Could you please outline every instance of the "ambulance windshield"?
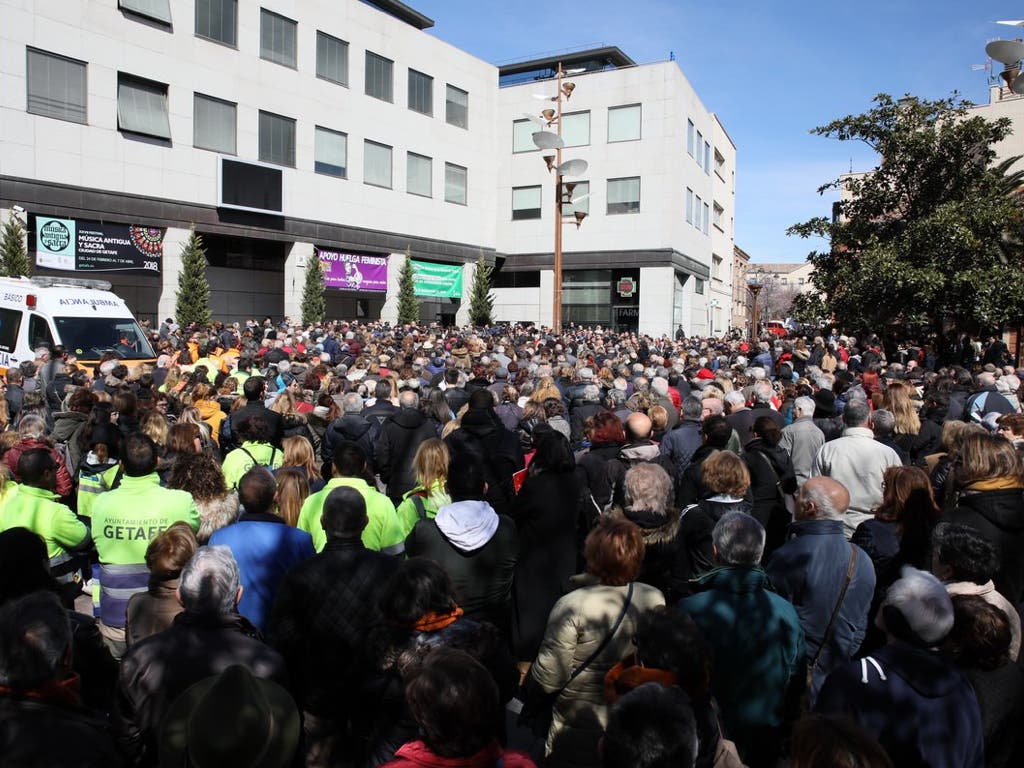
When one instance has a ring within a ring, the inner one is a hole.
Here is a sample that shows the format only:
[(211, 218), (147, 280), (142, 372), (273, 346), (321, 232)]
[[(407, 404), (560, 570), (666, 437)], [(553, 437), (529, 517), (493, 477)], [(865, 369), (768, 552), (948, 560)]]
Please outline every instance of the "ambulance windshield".
[(130, 318), (68, 317), (55, 317), (54, 320), (59, 339), (69, 353), (83, 360), (97, 360), (106, 352), (114, 352), (123, 360), (151, 359), (155, 357), (153, 349), (135, 320)]

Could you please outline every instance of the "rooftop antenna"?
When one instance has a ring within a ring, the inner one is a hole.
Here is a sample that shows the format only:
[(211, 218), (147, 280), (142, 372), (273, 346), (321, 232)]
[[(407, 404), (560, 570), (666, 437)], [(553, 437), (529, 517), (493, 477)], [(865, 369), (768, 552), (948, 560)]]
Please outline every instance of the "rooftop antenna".
[(849, 171), (849, 173), (853, 174), (853, 164), (852, 155), (850, 158)]
[(670, 51), (669, 60), (670, 61), (675, 61), (675, 56), (674, 51)]

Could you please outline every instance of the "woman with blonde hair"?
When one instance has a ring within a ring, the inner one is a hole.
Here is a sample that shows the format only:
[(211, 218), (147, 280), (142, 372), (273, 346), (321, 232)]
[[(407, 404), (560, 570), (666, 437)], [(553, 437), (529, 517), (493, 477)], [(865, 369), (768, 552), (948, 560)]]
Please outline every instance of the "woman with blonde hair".
[(297, 410), (295, 394), (289, 387), (280, 392), (269, 409), (281, 415), (284, 437), (295, 436), (301, 436), (305, 438), (312, 444), (313, 440), (313, 435), (307, 423), (306, 417)]
[(278, 513), (288, 526), (296, 527), (302, 506), (310, 494), (310, 488), (306, 473), (297, 467), (283, 467), (275, 473), (277, 484), (275, 497)]
[(1021, 461), (1013, 445), (1001, 436), (987, 433), (971, 433), (964, 438), (953, 479), (958, 490), (952, 509), (947, 511), (945, 519), (951, 523), (970, 526), (995, 545), (999, 553), (999, 571), (992, 577), (997, 590), (1015, 605), (1019, 605), (1024, 597), (1024, 485)]
[(210, 425), (203, 420), (200, 412), (195, 406), (189, 405), (183, 408), (177, 420), (178, 423), (194, 424), (199, 427), (201, 444), (204, 452), (210, 455), (216, 455), (217, 451), (217, 445), (212, 436), (212, 431)]
[(530, 402), (543, 403), (549, 399), (562, 399), (561, 393), (550, 376), (544, 376), (538, 383), (534, 391), (530, 396)]
[(324, 487), (325, 482), (316, 463), (313, 447), (307, 438), (300, 436), (285, 437), (282, 443), (283, 449), (283, 457), (280, 469), (297, 469), (305, 474), (311, 493), (316, 493)]
[(419, 520), (434, 518), (439, 508), (452, 502), (446, 488), (450, 459), (449, 449), (443, 440), (431, 437), (420, 444), (413, 459), (413, 467), (416, 477), (417, 486), (406, 493), (397, 511), (403, 529), (407, 536)]
[(909, 455), (912, 464), (918, 464), (927, 456), (935, 452), (941, 443), (941, 430), (935, 422), (929, 419), (921, 419), (913, 400), (916, 391), (912, 385), (899, 381), (891, 381), (882, 398), (882, 408), (893, 413), (895, 417), (894, 441)]

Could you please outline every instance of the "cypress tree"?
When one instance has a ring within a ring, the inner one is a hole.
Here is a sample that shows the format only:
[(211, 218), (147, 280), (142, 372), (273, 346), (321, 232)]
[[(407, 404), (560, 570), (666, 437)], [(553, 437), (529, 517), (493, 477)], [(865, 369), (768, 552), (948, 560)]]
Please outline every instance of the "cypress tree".
[(32, 270), (24, 240), (24, 229), (19, 221), (12, 212), (3, 227), (2, 239), (0, 237), (0, 273), (4, 276), (13, 277), (28, 276)]
[(326, 312), (324, 276), (322, 263), (315, 251), (307, 266), (301, 308), (303, 325), (315, 325), (323, 322)]
[(398, 323), (402, 325), (419, 323), (420, 307), (415, 295), (414, 272), (410, 250), (407, 249), (405, 263), (402, 269), (399, 280), (398, 315)]
[(482, 252), (477, 262), (471, 289), (469, 314), (471, 324), (478, 326), (489, 325), (492, 321), (494, 297), (491, 293), (493, 268), (485, 262)]
[(210, 291), (207, 275), (207, 263), (201, 235), (197, 235), (193, 226), (188, 240), (183, 244), (181, 252), (182, 268), (178, 278), (178, 288), (176, 295), (175, 319), (182, 326), (193, 324), (205, 325), (210, 322), (211, 314), (209, 305)]

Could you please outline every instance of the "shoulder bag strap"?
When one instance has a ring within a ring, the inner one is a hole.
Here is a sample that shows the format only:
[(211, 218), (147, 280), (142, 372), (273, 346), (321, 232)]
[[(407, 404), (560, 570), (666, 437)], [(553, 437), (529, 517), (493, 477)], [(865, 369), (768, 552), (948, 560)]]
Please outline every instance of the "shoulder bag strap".
[(821, 643), (810, 665), (809, 669), (813, 671), (816, 667), (821, 655), (831, 636), (834, 625), (837, 618), (853, 576), (857, 560), (857, 547), (851, 543), (851, 554), (844, 582), (838, 599), (833, 610)]
[(781, 484), (781, 479), (770, 459), (761, 451), (753, 451), (760, 456), (762, 460), (767, 466), (772, 476), (775, 480), (775, 483), (777, 494), (780, 498), (784, 498), (784, 493)]
[(427, 520), (427, 514), (424, 503), (423, 498), (417, 494), (413, 494), (411, 497), (418, 516), (419, 520)]
[(631, 602), (634, 589), (634, 583), (630, 581), (622, 609), (617, 619), (609, 632), (602, 641), (598, 647), (584, 662), (573, 671), (566, 682), (554, 696), (556, 698), (567, 688), (570, 683), (590, 666), (601, 654), (607, 647), (616, 634), (628, 612)]

